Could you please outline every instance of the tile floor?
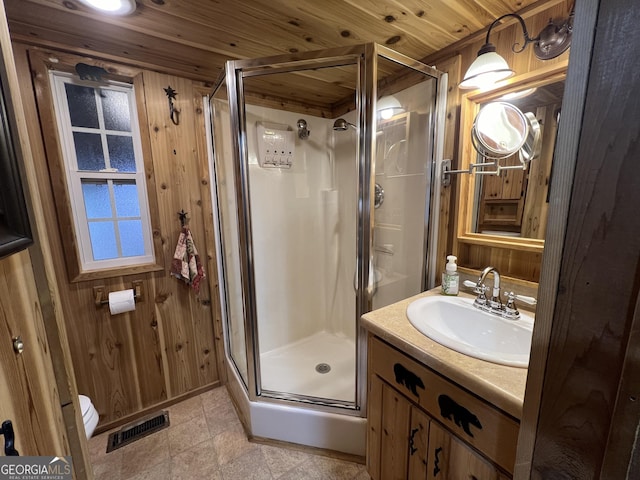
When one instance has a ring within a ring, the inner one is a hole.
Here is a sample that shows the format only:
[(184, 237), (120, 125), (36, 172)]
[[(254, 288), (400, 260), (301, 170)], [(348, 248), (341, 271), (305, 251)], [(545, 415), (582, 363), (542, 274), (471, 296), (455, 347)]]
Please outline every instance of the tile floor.
[(168, 408), (170, 417), (170, 427), (107, 454), (106, 449), (108, 432), (89, 439), (89, 449), (96, 480), (340, 480), (366, 480), (370, 479), (363, 465), (298, 450), (265, 445), (249, 442), (246, 436), (225, 388), (221, 387), (204, 393)]

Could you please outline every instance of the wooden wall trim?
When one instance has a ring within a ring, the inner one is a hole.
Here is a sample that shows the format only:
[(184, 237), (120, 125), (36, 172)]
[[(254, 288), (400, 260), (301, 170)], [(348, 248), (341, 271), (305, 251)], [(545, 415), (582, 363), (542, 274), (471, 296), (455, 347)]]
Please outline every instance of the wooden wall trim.
[[(550, 479), (570, 478), (575, 479), (601, 478), (603, 462), (627, 349), (638, 345), (627, 345), (640, 287), (640, 215), (636, 212), (640, 198), (640, 178), (637, 161), (640, 156), (640, 124), (637, 113), (640, 109), (640, 98), (637, 93), (640, 65), (633, 56), (640, 45), (640, 30), (619, 28), (640, 15), (640, 4), (633, 0), (579, 2), (576, 16), (597, 15), (594, 41), (577, 159), (560, 271), (532, 462), (531, 478)], [(625, 459), (623, 452), (610, 452), (621, 460)]]
[[(67, 45), (53, 41), (43, 39), (39, 37), (31, 37), (27, 35), (17, 34), (11, 34), (12, 42), (20, 43), (37, 48), (51, 49), (61, 53), (66, 53), (76, 55), (80, 55), (129, 66), (140, 69), (152, 70), (172, 75), (181, 76), (195, 81), (212, 82), (215, 80), (215, 75), (212, 75), (207, 72), (202, 73), (198, 72), (190, 71), (180, 68), (161, 67), (154, 63), (106, 53), (102, 52), (97, 52), (91, 49)], [(29, 28), (34, 31), (34, 26)]]
[(627, 350), (626, 352), (620, 386), (611, 425), (600, 477), (612, 479), (631, 479), (634, 472), (638, 472), (638, 456), (640, 452), (637, 438), (640, 425), (640, 392), (637, 379), (640, 378), (640, 351), (637, 347), (640, 343), (640, 294), (636, 302)]
[[(457, 147), (459, 135), (459, 117), (460, 91), (458, 87), (461, 75), (461, 55), (456, 55), (438, 64), (438, 70), (448, 74), (448, 82), (443, 155), (442, 159), (455, 159)], [(449, 187), (440, 187), (440, 206), (436, 252), (438, 252), (436, 264), (436, 283), (440, 283), (439, 275), (444, 269), (446, 261), (446, 255), (452, 253), (454, 229), (447, 227), (455, 221), (455, 215), (456, 183), (452, 183)], [(434, 181), (440, 182), (440, 178), (435, 178)]]
[(562, 120), (558, 133), (555, 157), (557, 161), (550, 196), (550, 206), (540, 280), (538, 304), (536, 310), (536, 322), (532, 342), (532, 348), (518, 448), (515, 473), (522, 478), (529, 478), (544, 378), (559, 280), (561, 262), (569, 212), (569, 203), (577, 159), (592, 48), (598, 0), (589, 0), (581, 3), (574, 22), (574, 36), (567, 75), (565, 94), (562, 107)]

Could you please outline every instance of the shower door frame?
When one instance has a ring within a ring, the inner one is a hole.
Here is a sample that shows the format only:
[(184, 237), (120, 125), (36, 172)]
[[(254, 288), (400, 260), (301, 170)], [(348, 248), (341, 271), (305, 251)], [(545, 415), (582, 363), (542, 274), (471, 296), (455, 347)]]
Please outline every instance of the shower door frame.
[[(446, 88), (441, 96), (442, 81), (446, 76), (434, 68), (378, 44), (370, 43), (363, 45), (245, 60), (227, 61), (225, 70), (214, 88), (214, 93), (220, 85), (226, 84), (232, 135), (237, 141), (237, 148), (233, 148), (238, 229), (243, 307), (245, 315), (245, 339), (247, 363), (247, 393), (250, 401), (263, 401), (280, 403), (293, 401), (302, 404), (313, 404), (317, 409), (359, 416), (366, 416), (366, 336), (357, 319), (372, 308), (373, 282), (369, 282), (370, 262), (362, 259), (370, 259), (373, 251), (373, 201), (376, 144), (377, 60), (381, 57), (436, 79), (436, 117), (444, 110), (437, 107), (446, 97)], [(278, 73), (285, 73), (324, 67), (335, 67), (356, 64), (358, 74), (356, 90), (356, 106), (358, 122), (357, 165), (357, 191), (358, 217), (356, 237), (356, 340), (356, 369), (355, 402), (324, 399), (296, 394), (263, 390), (261, 386), (255, 285), (247, 138), (243, 78)], [(429, 266), (426, 257), (430, 241), (429, 222), (432, 190), (425, 198), (426, 206), (423, 263), (423, 289), (427, 287)], [(436, 119), (434, 130), (444, 125), (444, 117)], [(433, 158), (428, 169), (433, 185), (434, 179)]]

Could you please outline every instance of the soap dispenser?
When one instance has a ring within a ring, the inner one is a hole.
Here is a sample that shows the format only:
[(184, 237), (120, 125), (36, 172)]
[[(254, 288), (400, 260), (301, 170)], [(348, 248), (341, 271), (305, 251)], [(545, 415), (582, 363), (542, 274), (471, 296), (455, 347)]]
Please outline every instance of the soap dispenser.
[(454, 296), (458, 295), (459, 291), (459, 275), (457, 271), (457, 265), (456, 263), (457, 257), (453, 255), (450, 255), (445, 258), (447, 258), (447, 262), (445, 270), (442, 275), (442, 294)]

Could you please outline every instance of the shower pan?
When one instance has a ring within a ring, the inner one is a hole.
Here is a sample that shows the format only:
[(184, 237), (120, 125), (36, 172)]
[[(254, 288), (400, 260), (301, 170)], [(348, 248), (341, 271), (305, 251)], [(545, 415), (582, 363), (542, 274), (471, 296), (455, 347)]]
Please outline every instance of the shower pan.
[[(365, 442), (366, 344), (357, 320), (364, 313), (418, 293), (434, 284), (432, 244), (438, 195), (437, 177), (446, 94), (446, 74), (375, 43), (361, 46), (229, 62), (205, 105), (208, 110), (216, 216), (221, 297), (230, 389), (251, 435), (363, 455)], [(394, 108), (376, 112), (376, 105), (391, 104)]]

